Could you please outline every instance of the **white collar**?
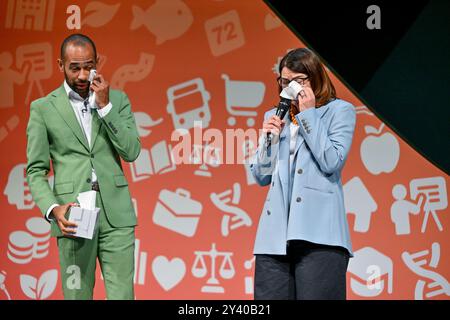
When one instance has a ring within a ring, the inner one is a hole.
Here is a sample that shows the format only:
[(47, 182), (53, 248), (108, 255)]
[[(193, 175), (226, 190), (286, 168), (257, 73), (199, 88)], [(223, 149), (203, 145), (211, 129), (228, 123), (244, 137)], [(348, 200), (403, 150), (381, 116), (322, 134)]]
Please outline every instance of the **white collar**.
[[(67, 84), (66, 80), (64, 80), (64, 88), (69, 98), (69, 100), (73, 99), (81, 102), (84, 102), (86, 99), (83, 98), (76, 92)], [(90, 107), (94, 109), (96, 108), (95, 103), (95, 101), (94, 92), (90, 91), (87, 99), (88, 99)]]

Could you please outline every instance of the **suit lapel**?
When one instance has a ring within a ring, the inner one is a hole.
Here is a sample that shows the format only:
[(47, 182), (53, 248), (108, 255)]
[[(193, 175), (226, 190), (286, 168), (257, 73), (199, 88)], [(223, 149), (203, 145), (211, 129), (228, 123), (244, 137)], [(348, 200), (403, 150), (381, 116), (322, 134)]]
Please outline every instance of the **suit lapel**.
[(100, 130), (102, 123), (100, 119), (97, 111), (93, 111), (92, 114), (92, 118), (91, 137), (91, 149), (93, 150), (95, 145), (96, 139)]
[(289, 127), (290, 121), (289, 117), (286, 117), (286, 123), (280, 135), (279, 147), (279, 151), (278, 155), (279, 159), (279, 175), (281, 182), (282, 191), (285, 205), (287, 206), (288, 194), (289, 172), (289, 134), (290, 130)]
[[(297, 153), (301, 146), (304, 142), (304, 138), (303, 137), (300, 133), (300, 129), (297, 133), (297, 138), (295, 150), (294, 155), (294, 160), (295, 158)], [(316, 111), (318, 114), (319, 118), (322, 118), (330, 106), (326, 105), (316, 109)]]
[(66, 92), (63, 85), (51, 94), (53, 98), (51, 101), (54, 107), (68, 126), (73, 132), (82, 145), (90, 152), (88, 142), (76, 117), (75, 113), (70, 103)]

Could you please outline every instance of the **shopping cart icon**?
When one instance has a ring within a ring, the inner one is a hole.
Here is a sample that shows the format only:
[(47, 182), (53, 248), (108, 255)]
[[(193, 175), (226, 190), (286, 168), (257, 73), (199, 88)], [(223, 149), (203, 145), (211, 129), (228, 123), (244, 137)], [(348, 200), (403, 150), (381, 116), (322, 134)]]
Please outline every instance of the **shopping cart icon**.
[(263, 82), (253, 81), (240, 81), (230, 80), (229, 76), (225, 74), (222, 74), (221, 78), (225, 80), (226, 102), (226, 109), (231, 116), (229, 117), (227, 121), (230, 126), (234, 126), (236, 123), (236, 117), (241, 116), (248, 117), (247, 124), (249, 127), (254, 126), (257, 113), (254, 109), (258, 107), (262, 103), (265, 92), (265, 86)]
[(425, 298), (431, 298), (435, 296), (444, 294), (450, 297), (450, 284), (443, 276), (429, 268), (437, 268), (440, 258), (440, 243), (434, 242), (431, 247), (431, 255), (429, 258), (430, 250), (424, 250), (416, 253), (402, 252), (402, 258), (405, 264), (415, 273), (420, 276), (430, 280), (426, 281), (421, 279), (417, 281), (415, 291), (415, 300), (422, 300)]

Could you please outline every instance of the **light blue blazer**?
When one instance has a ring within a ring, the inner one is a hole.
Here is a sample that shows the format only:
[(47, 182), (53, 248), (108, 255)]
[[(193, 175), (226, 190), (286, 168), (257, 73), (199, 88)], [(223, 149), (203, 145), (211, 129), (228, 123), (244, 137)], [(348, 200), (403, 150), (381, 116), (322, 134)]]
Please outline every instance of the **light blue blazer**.
[[(289, 157), (290, 131), (289, 127), (290, 121), (289, 114), (283, 119), (287, 122), (278, 138), (274, 137), (271, 147), (267, 145), (265, 136), (260, 137), (258, 148), (250, 164), (251, 170), (258, 184), (262, 186), (270, 185), (259, 221), (254, 248), (254, 254), (271, 254), (282, 255), (286, 254), (287, 240), (299, 239), (317, 243), (344, 247), (353, 255), (344, 202), (341, 178), (341, 172), (351, 146), (356, 120), (356, 114), (354, 108), (350, 103), (340, 99), (336, 99), (323, 106), (306, 110), (296, 115), (296, 119), (299, 124), (298, 136), (295, 149), (294, 168), (290, 168)], [(276, 108), (265, 113), (265, 119), (275, 114)]]

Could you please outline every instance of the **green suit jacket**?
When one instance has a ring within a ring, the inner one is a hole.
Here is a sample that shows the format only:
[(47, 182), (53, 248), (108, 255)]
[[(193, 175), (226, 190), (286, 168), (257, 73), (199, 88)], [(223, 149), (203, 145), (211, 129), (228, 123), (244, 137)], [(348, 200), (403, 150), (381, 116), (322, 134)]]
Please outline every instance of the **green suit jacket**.
[[(107, 218), (113, 227), (136, 226), (136, 217), (130, 195), (127, 181), (123, 173), (120, 158), (128, 162), (134, 161), (140, 153), (140, 141), (135, 122), (128, 97), (122, 92), (115, 90), (110, 90), (110, 100), (113, 109), (102, 119), (96, 112), (92, 113), (92, 126), (91, 149), (76, 117), (63, 85), (47, 96), (32, 102), (27, 130), (27, 179), (34, 201), (44, 215), (52, 204), (64, 204), (75, 201), (80, 192), (91, 190), (91, 167), (95, 169)], [(50, 169), (52, 163), (54, 175), (54, 186), (52, 190), (48, 183), (47, 175)], [(62, 236), (57, 224), (52, 220), (51, 236)]]

